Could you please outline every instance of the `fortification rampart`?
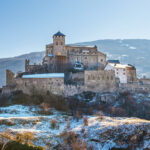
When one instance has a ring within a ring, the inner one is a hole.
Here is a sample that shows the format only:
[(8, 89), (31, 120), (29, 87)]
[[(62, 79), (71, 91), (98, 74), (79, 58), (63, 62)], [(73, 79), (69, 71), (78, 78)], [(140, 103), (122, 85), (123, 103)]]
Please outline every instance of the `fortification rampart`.
[(65, 85), (64, 88), (64, 92), (65, 90), (64, 95), (65, 97), (72, 96), (76, 94), (80, 94), (80, 93), (84, 92), (85, 89), (84, 86), (78, 85)]
[(147, 83), (143, 84), (139, 83), (141, 82), (132, 82), (134, 83), (120, 84), (119, 85), (119, 89), (117, 89), (121, 92), (125, 91), (140, 92), (146, 92), (150, 93), (150, 84), (145, 84)]
[(16, 90), (20, 90), (27, 94), (32, 95), (45, 94), (52, 93), (58, 95), (63, 95), (64, 93), (64, 79), (62, 78), (44, 78), (46, 79), (40, 78), (33, 78), (25, 79), (20, 78), (16, 79)]
[(103, 92), (106, 92), (104, 91), (109, 92), (107, 91), (111, 92), (115, 90), (116, 89), (116, 85), (115, 72), (111, 70), (111, 71), (100, 70), (98, 71), (85, 71), (84, 75), (84, 79), (85, 91)]
[(10, 84), (8, 85), (14, 84), (15, 76), (15, 74), (10, 70), (6, 70), (6, 83), (7, 85)]

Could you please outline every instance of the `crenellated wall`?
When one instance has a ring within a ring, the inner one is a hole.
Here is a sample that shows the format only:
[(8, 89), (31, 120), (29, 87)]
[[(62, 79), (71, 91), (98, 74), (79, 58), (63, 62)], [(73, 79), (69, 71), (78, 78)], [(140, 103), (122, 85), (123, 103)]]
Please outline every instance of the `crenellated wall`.
[[(150, 93), (150, 79), (142, 79), (135, 82), (124, 84), (119, 83), (117, 79), (115, 77), (115, 72), (111, 70), (111, 71), (102, 70), (96, 71), (88, 71), (76, 73), (71, 75), (72, 80), (77, 80), (75, 84), (65, 84), (64, 81), (64, 77), (60, 77), (54, 78), (56, 77), (48, 78), (29, 78), (15, 77), (13, 72), (9, 70), (7, 70), (7, 85), (3, 88), (2, 93), (5, 94), (9, 94), (12, 92), (17, 91), (21, 91), (26, 94), (31, 95), (44, 95), (50, 93), (52, 93), (58, 95), (66, 96), (66, 97), (81, 93), (85, 91), (100, 92), (98, 93), (119, 91), (121, 92), (125, 91), (142, 92), (146, 92)], [(84, 79), (83, 84), (79, 84), (78, 79), (79, 81)]]

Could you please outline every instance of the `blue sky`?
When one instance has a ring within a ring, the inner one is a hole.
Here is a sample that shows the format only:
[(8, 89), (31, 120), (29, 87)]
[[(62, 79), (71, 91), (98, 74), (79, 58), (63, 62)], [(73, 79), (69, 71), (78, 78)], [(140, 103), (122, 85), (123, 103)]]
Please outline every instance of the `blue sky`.
[(67, 35), (66, 40), (67, 43), (72, 43), (90, 41), (101, 39), (116, 39), (120, 38), (125, 39), (139, 38), (150, 39), (150, 0), (0, 0), (0, 58), (16, 56), (22, 54), (37, 51), (41, 51), (45, 50), (45, 45), (52, 42), (52, 35), (59, 30)]

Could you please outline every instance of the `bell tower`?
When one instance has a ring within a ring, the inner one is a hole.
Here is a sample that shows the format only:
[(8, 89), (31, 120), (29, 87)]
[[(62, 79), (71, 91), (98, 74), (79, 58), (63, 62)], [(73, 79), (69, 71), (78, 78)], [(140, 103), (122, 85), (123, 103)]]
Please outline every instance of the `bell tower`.
[(65, 49), (65, 35), (59, 31), (57, 33), (53, 35), (53, 49), (54, 51), (53, 52), (55, 56), (67, 56), (67, 53)]

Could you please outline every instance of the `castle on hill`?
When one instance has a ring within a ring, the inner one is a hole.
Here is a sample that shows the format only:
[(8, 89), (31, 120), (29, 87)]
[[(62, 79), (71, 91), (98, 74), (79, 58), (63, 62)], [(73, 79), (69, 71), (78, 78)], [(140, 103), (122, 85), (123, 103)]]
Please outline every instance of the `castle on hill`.
[(63, 95), (68, 96), (80, 93), (85, 91), (102, 92), (112, 92), (118, 90), (150, 90), (150, 84), (147, 85), (148, 81), (144, 82), (136, 77), (136, 68), (131, 65), (125, 65), (121, 64), (118, 60), (107, 60), (106, 58), (107, 56), (98, 50), (96, 45), (92, 46), (72, 45), (67, 45), (65, 41), (66, 36), (60, 31), (53, 35), (53, 43), (46, 45), (45, 55), (43, 59), (42, 64), (38, 65), (34, 64), (30, 64), (30, 60), (25, 60), (25, 72), (19, 73), (15, 76), (13, 72), (9, 70), (6, 71), (6, 85), (3, 89), (3, 93), (9, 93), (13, 91), (21, 91), (29, 95), (34, 94), (44, 94), (51, 93), (59, 95)]
[(89, 69), (103, 69), (106, 64), (106, 55), (101, 52), (100, 53), (97, 49), (97, 46), (91, 46), (71, 45), (66, 45), (65, 40), (65, 35), (59, 31), (55, 34), (53, 36), (53, 43), (51, 44), (46, 45), (45, 57), (43, 59), (42, 65), (30, 65), (30, 61), (26, 59), (25, 72), (36, 73), (46, 72), (49, 73), (54, 73), (52, 72), (59, 73), (65, 72), (68, 70), (67, 69), (71, 68), (78, 62), (81, 64), (83, 64), (84, 68)]

